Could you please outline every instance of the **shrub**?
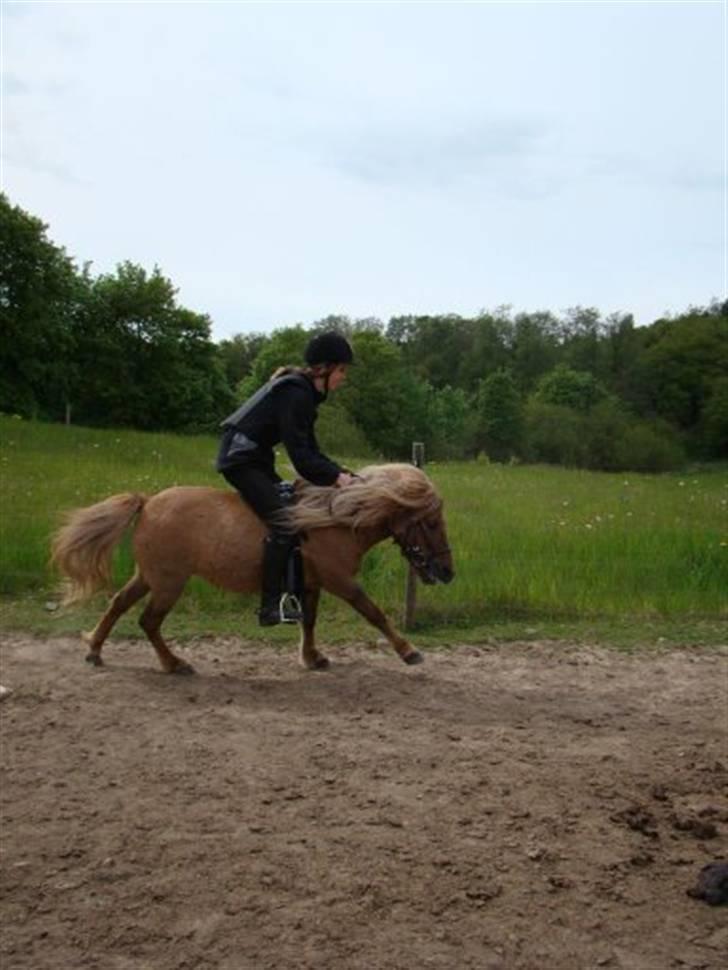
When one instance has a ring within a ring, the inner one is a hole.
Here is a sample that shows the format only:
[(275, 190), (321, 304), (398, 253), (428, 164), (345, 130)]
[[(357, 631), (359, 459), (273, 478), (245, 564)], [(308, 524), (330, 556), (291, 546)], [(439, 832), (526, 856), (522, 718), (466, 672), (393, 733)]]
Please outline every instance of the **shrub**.
[(705, 456), (711, 458), (728, 458), (728, 377), (722, 377), (713, 382), (710, 396), (703, 412), (701, 426), (701, 434), (703, 449)]
[(583, 432), (584, 422), (582, 416), (570, 408), (546, 403), (533, 398), (526, 405), (525, 434), (523, 453), (526, 461), (573, 466), (584, 466), (586, 457)]
[(617, 444), (616, 453), (617, 467), (621, 469), (648, 472), (665, 472), (681, 467), (685, 461), (685, 453), (675, 435), (667, 427), (660, 425), (651, 425), (645, 422), (636, 422), (627, 429)]
[(595, 470), (615, 470), (621, 466), (618, 454), (619, 444), (628, 429), (629, 419), (619, 401), (614, 398), (605, 398), (582, 418), (583, 437), (582, 442), (584, 449), (586, 467)]
[(537, 398), (544, 403), (565, 407), (586, 413), (599, 402), (605, 395), (605, 391), (590, 372), (573, 370), (564, 364), (560, 364), (541, 378), (536, 391)]

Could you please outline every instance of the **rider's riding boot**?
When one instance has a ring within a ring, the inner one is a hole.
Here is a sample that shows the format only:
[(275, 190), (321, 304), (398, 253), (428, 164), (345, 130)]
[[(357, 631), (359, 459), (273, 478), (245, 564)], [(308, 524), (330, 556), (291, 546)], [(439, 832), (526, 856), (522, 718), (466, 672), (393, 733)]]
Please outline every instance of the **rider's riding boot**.
[(261, 626), (270, 626), (281, 622), (286, 623), (299, 622), (302, 618), (302, 610), (298, 598), (287, 589), (287, 578), (289, 559), (292, 547), (292, 541), (290, 536), (272, 534), (264, 540), (263, 574), (261, 606), (259, 612), (259, 622)]

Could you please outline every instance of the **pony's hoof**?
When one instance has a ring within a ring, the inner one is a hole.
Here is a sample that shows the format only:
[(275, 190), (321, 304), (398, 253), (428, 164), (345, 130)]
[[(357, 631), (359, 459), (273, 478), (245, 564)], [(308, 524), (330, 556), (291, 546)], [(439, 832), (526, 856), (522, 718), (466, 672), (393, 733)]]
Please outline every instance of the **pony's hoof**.
[(195, 674), (196, 672), (193, 666), (187, 663), (180, 661), (177, 664), (170, 673), (177, 675), (182, 675), (186, 676)]
[(417, 650), (413, 650), (402, 658), (406, 664), (411, 666), (416, 665), (423, 663), (425, 658), (422, 653)]
[(85, 657), (85, 662), (93, 666), (98, 667), (103, 666), (103, 661), (100, 655), (97, 653), (89, 652)]
[(328, 670), (330, 666), (330, 660), (325, 656), (321, 655), (316, 658), (311, 669), (319, 671)]

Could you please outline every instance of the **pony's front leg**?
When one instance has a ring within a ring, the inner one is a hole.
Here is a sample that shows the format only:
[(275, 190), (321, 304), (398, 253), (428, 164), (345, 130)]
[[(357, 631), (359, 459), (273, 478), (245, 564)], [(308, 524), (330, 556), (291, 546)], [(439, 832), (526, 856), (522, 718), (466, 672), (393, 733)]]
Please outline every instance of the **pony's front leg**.
[(318, 587), (312, 589), (306, 589), (304, 594), (303, 617), (301, 628), (300, 654), (300, 663), (306, 668), (312, 670), (323, 670), (329, 667), (329, 659), (315, 648), (315, 628), (320, 591)]
[(424, 656), (413, 647), (411, 643), (401, 636), (391, 624), (383, 612), (377, 607), (360, 586), (356, 585), (349, 593), (345, 594), (343, 598), (369, 622), (381, 631), (403, 661), (411, 666), (424, 662)]

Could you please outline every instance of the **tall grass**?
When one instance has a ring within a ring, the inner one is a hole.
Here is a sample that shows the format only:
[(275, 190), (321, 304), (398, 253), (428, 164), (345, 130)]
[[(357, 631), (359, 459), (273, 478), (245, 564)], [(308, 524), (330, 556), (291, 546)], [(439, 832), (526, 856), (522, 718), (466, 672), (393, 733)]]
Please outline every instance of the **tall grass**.
[(448, 514), (460, 575), (447, 601), (438, 606), (430, 589), (420, 598), (430, 611), (442, 610), (476, 619), (494, 615), (568, 617), (603, 614), (725, 615), (728, 605), (728, 476), (724, 473), (656, 476), (594, 473), (550, 467), (511, 467), (471, 464), (428, 469), (448, 502)]
[[(418, 623), (423, 627), (452, 623), (465, 627), (505, 618), (532, 620), (625, 615), (724, 618), (728, 615), (728, 472), (721, 470), (679, 475), (602, 474), (548, 467), (503, 466), (478, 463), (430, 464), (427, 470), (446, 501), (446, 515), (457, 568), (457, 579), (448, 587), (419, 588)], [(131, 490), (152, 493), (173, 484), (205, 484), (227, 487), (212, 468), (218, 442), (213, 438), (69, 428), (1, 417), (0, 422), (0, 488), (3, 494), (0, 527), (0, 592), (9, 598), (33, 592), (45, 598), (54, 581), (47, 569), (49, 537), (63, 510), (93, 503), (113, 493)], [(396, 615), (401, 605), (405, 566), (397, 550), (389, 542), (373, 549), (363, 567), (364, 586), (384, 609)], [(240, 611), (239, 599), (195, 580), (182, 608), (216, 614)], [(117, 556), (115, 575), (120, 584), (132, 571), (128, 542)], [(352, 468), (372, 459), (337, 456)]]

